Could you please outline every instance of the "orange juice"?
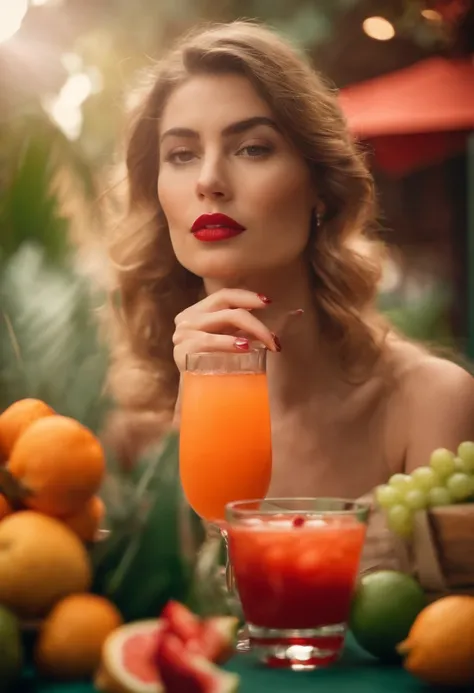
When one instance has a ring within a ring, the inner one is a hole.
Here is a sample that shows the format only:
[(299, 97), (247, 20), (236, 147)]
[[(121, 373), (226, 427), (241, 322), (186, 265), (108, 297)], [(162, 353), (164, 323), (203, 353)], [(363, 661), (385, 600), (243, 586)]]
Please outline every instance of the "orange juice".
[(264, 498), (268, 490), (271, 476), (271, 431), (267, 381), (265, 373), (207, 373), (186, 371), (183, 375), (180, 438), (180, 471), (183, 488), (189, 503), (200, 516), (209, 521), (224, 520), (226, 503), (238, 500)]

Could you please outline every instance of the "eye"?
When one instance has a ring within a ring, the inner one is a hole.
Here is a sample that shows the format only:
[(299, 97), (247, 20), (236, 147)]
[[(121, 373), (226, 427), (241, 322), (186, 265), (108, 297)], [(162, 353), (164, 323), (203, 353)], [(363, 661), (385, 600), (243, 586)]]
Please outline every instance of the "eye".
[(191, 161), (194, 157), (194, 153), (190, 150), (185, 148), (181, 148), (173, 151), (166, 155), (165, 160), (167, 162), (178, 165), (187, 163)]
[(260, 158), (269, 155), (273, 149), (269, 146), (265, 145), (256, 145), (248, 145), (242, 148), (238, 151), (238, 155), (244, 156), (250, 158)]

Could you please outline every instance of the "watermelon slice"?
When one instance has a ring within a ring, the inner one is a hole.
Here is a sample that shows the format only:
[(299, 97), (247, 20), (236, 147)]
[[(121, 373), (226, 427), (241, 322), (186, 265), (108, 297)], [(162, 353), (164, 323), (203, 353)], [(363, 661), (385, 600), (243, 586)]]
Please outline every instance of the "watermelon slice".
[(165, 632), (159, 641), (156, 655), (161, 677), (167, 693), (236, 693), (239, 685), (239, 676), (223, 671), (203, 657), (189, 652), (186, 645), (177, 636), (170, 632)]
[(238, 619), (234, 617), (212, 617), (201, 620), (184, 605), (174, 601), (169, 601), (162, 612), (161, 619), (164, 623), (164, 629), (160, 631), (157, 637), (157, 649), (165, 633), (172, 633), (184, 644), (189, 652), (203, 657), (214, 663), (222, 664), (232, 656), (238, 627)]
[(183, 641), (181, 642), (187, 642), (199, 637), (201, 628), (199, 619), (185, 606), (179, 602), (170, 599), (164, 608), (161, 614), (161, 619), (167, 623), (169, 629)]
[(156, 619), (133, 622), (115, 629), (108, 637), (103, 645), (101, 663), (94, 682), (96, 689), (102, 693), (164, 693), (164, 687), (154, 660), (154, 656), (158, 635), (163, 628), (163, 621)]

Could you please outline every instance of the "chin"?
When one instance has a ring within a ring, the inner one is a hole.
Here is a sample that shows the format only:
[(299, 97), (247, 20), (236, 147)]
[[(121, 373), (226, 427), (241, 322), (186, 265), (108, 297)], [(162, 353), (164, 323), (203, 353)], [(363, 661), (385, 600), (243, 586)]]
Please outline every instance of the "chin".
[(204, 279), (214, 279), (222, 281), (235, 279), (249, 273), (264, 272), (267, 268), (260, 265), (255, 267), (250, 263), (248, 257), (243, 257), (224, 249), (220, 250), (216, 249), (216, 252), (210, 253), (206, 252), (204, 257), (197, 257), (201, 254), (196, 253), (192, 259), (189, 258), (183, 259), (178, 258), (181, 263), (187, 270)]

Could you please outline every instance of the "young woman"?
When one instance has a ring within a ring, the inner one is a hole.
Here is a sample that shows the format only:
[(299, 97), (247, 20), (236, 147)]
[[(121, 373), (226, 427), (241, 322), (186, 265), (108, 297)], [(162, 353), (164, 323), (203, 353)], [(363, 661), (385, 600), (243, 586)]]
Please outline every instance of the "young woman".
[(269, 495), (313, 495), (362, 496), (397, 472), (409, 471), (427, 463), (432, 450), (442, 445), (454, 450), (460, 441), (474, 438), (474, 383), (471, 375), (453, 363), (439, 358), (398, 336), (376, 311), (374, 304), (381, 265), (381, 246), (372, 238), (376, 213), (372, 178), (350, 135), (333, 92), (298, 52), (269, 30), (252, 23), (238, 22), (202, 28), (185, 37), (152, 72), (152, 83), (137, 112), (128, 144), (127, 167), (129, 192), (127, 213), (114, 234), (110, 250), (116, 273), (117, 311), (111, 382), (124, 414), (114, 436), (122, 454), (130, 456), (174, 419), (179, 424), (179, 378), (187, 353), (201, 351), (236, 351), (248, 349), (254, 339), (268, 347), (268, 370), (273, 430), (274, 472)]

